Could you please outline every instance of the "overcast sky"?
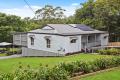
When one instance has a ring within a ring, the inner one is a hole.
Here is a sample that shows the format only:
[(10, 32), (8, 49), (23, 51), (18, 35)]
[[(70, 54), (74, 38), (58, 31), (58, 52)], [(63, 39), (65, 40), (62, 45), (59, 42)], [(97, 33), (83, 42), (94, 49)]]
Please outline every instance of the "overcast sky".
[[(38, 8), (39, 9), (45, 5), (47, 4), (55, 6), (59, 6), (66, 10), (65, 15), (68, 16), (73, 15), (75, 11), (75, 9), (79, 8), (80, 7), (80, 3), (82, 3), (88, 0), (25, 0), (27, 1), (28, 1), (31, 6), (35, 12)], [(34, 13), (29, 9), (27, 5), (24, 1), (24, 0), (1, 0), (0, 3), (0, 12), (6, 13), (7, 14), (11, 14), (19, 16), (23, 17), (21, 18), (28, 17), (32, 17), (30, 18), (34, 17)]]

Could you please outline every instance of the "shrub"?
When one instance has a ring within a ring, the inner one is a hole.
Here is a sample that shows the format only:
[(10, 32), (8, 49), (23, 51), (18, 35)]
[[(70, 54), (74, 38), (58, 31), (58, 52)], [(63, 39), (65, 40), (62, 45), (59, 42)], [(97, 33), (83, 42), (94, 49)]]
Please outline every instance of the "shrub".
[(90, 66), (91, 72), (95, 72), (99, 70), (97, 66), (92, 63), (94, 62), (90, 62)]
[(120, 66), (120, 57), (115, 57), (115, 59), (114, 57), (112, 61), (114, 62), (114, 66)]
[(76, 64), (78, 67), (77, 71), (84, 72), (85, 73), (89, 73), (91, 71), (89, 62), (81, 61), (77, 61)]
[(15, 78), (13, 77), (14, 75), (10, 73), (0, 73), (0, 80), (13, 80)]
[(114, 57), (112, 58), (105, 58), (97, 59), (93, 61), (87, 61), (89, 62), (83, 61), (78, 61), (70, 63), (63, 63), (59, 65), (59, 68), (61, 68), (68, 72), (71, 77), (74, 73), (80, 73), (80, 71), (83, 75), (84, 74), (97, 71), (102, 70), (113, 67), (119, 66), (120, 64), (120, 57)]
[(21, 54), (22, 53), (21, 49), (15, 48), (12, 49), (12, 48), (8, 50), (7, 51), (7, 56), (17, 54)]
[(61, 68), (68, 72), (70, 74), (68, 75), (73, 75), (73, 73), (78, 73), (79, 72), (84, 73), (82, 74), (89, 73), (91, 71), (89, 63), (84, 61), (75, 61), (77, 62), (68, 63), (64, 63), (60, 64), (59, 68)]
[(73, 62), (69, 63), (62, 63), (59, 65), (57, 66), (61, 69), (65, 69), (63, 70), (67, 71), (71, 76), (73, 72), (74, 74), (75, 72), (78, 68), (78, 66)]
[(93, 64), (97, 67), (98, 70), (105, 69), (109, 66), (109, 60), (105, 59), (104, 59), (100, 58), (102, 59), (98, 59), (94, 61), (93, 60)]
[(107, 55), (106, 50), (102, 49), (104, 50), (98, 50), (97, 52), (101, 54), (102, 55)]
[(47, 67), (40, 66), (40, 68), (38, 69), (31, 69), (29, 66), (24, 68), (21, 66), (13, 73), (7, 73), (9, 74), (5, 73), (6, 74), (1, 73), (0, 76), (0, 80), (69, 80), (67, 76), (68, 76), (66, 71), (57, 67), (55, 67), (51, 69)]
[(119, 49), (111, 48), (112, 49), (108, 49), (104, 50), (106, 49), (102, 50), (98, 50), (99, 53), (103, 55), (120, 55), (120, 50)]
[(49, 75), (49, 79), (45, 79), (48, 80), (69, 80), (67, 76), (68, 76), (67, 71), (63, 69), (58, 67), (55, 67), (51, 69)]
[(90, 63), (91, 62), (79, 61), (75, 61), (77, 62), (67, 63), (63, 63), (59, 65), (59, 68), (61, 68), (65, 70), (70, 74), (68, 75), (73, 75), (75, 73), (79, 73), (80, 71), (82, 75), (83, 74), (88, 73), (93, 71), (92, 66)]

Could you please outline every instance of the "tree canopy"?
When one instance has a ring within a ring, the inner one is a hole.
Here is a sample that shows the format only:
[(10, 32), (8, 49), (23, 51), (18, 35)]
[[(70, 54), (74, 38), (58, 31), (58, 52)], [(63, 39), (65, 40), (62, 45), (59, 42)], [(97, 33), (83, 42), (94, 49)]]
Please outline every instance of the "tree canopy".
[(51, 5), (44, 5), (46, 6), (42, 8), (37, 10), (36, 13), (37, 17), (41, 19), (47, 19), (60, 18), (64, 18), (65, 17), (64, 13), (65, 9), (63, 9), (60, 7), (54, 7)]
[(76, 10), (75, 19), (76, 22), (79, 23), (86, 24), (91, 26), (97, 29), (108, 31), (110, 36), (110, 41), (114, 40), (113, 39), (112, 36), (112, 34), (120, 34), (120, 0), (88, 0), (88, 2), (83, 3), (81, 8)]
[(11, 33), (14, 32), (18, 32), (16, 31), (22, 32), (26, 31), (26, 26), (24, 21), (22, 21), (20, 17), (13, 15), (7, 15), (3, 13), (0, 13), (0, 42), (4, 41), (8, 41), (11, 42), (12, 40), (12, 39)]
[(81, 7), (80, 8), (76, 10), (75, 15), (67, 17), (65, 17), (64, 13), (65, 9), (63, 9), (60, 7), (54, 7), (51, 5), (46, 5), (42, 8), (37, 10), (36, 13), (36, 14), (38, 17), (37, 21), (28, 17), (21, 19), (21, 17), (13, 15), (7, 15), (3, 13), (0, 13), (0, 42), (6, 41), (11, 42), (12, 42), (12, 37), (11, 33), (16, 32), (24, 32), (29, 31), (35, 29), (42, 28), (44, 25), (49, 24), (72, 24), (76, 23), (89, 25), (90, 26), (96, 29), (102, 30), (104, 31), (108, 31), (110, 35), (110, 41), (115, 41), (114, 37), (111, 36), (113, 35), (117, 35), (117, 37), (119, 37), (118, 41), (120, 41), (120, 0), (88, 0), (87, 2), (83, 3), (81, 3)]

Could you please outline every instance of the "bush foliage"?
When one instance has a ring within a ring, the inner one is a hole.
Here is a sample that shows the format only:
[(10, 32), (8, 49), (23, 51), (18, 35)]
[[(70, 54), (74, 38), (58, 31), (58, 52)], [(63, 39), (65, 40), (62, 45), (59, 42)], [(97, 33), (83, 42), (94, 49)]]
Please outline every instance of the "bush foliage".
[(103, 55), (120, 55), (120, 49), (110, 48), (112, 49), (108, 49), (100, 50), (98, 52)]
[(21, 66), (20, 65), (19, 69), (18, 69), (13, 73), (5, 73), (7, 74), (1, 73), (0, 76), (0, 80), (68, 80), (67, 73), (66, 71), (57, 67), (55, 67), (51, 69), (47, 67), (40, 66), (39, 69), (31, 69), (30, 67), (24, 68)]
[(22, 52), (22, 50), (18, 48), (12, 48), (14, 49), (11, 48), (9, 49), (8, 49), (6, 54), (7, 56), (17, 54), (21, 54)]
[(75, 72), (76, 73), (79, 73), (84, 74), (97, 71), (106, 69), (118, 66), (120, 66), (120, 57), (114, 57), (112, 58), (105, 58), (97, 59), (93, 61), (87, 61), (89, 62), (82, 61), (78, 61), (70, 63), (63, 63), (59, 65), (59, 67), (65, 70), (69, 73), (70, 76), (73, 76)]

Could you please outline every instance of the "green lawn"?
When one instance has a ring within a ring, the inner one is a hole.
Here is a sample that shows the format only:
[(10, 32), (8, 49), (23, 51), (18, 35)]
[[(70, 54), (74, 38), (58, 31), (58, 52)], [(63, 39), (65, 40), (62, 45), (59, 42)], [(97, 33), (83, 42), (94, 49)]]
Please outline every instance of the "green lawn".
[(88, 60), (86, 61), (91, 60), (93, 60), (97, 58), (107, 57), (109, 56), (101, 55), (85, 54), (78, 54), (76, 55), (69, 56), (63, 57), (26, 57), (18, 58), (8, 59), (0, 60), (0, 71), (3, 72), (9, 72), (15, 70), (18, 66), (20, 62), (25, 66), (25, 65), (29, 65), (34, 68), (39, 67), (40, 63), (42, 63), (44, 65), (49, 65), (51, 67), (58, 64), (62, 62), (70, 62), (80, 60)]
[(120, 80), (120, 68), (116, 68), (118, 69), (115, 69), (111, 71), (100, 73), (97, 74), (93, 76), (90, 76), (85, 78), (79, 79), (82, 80)]

